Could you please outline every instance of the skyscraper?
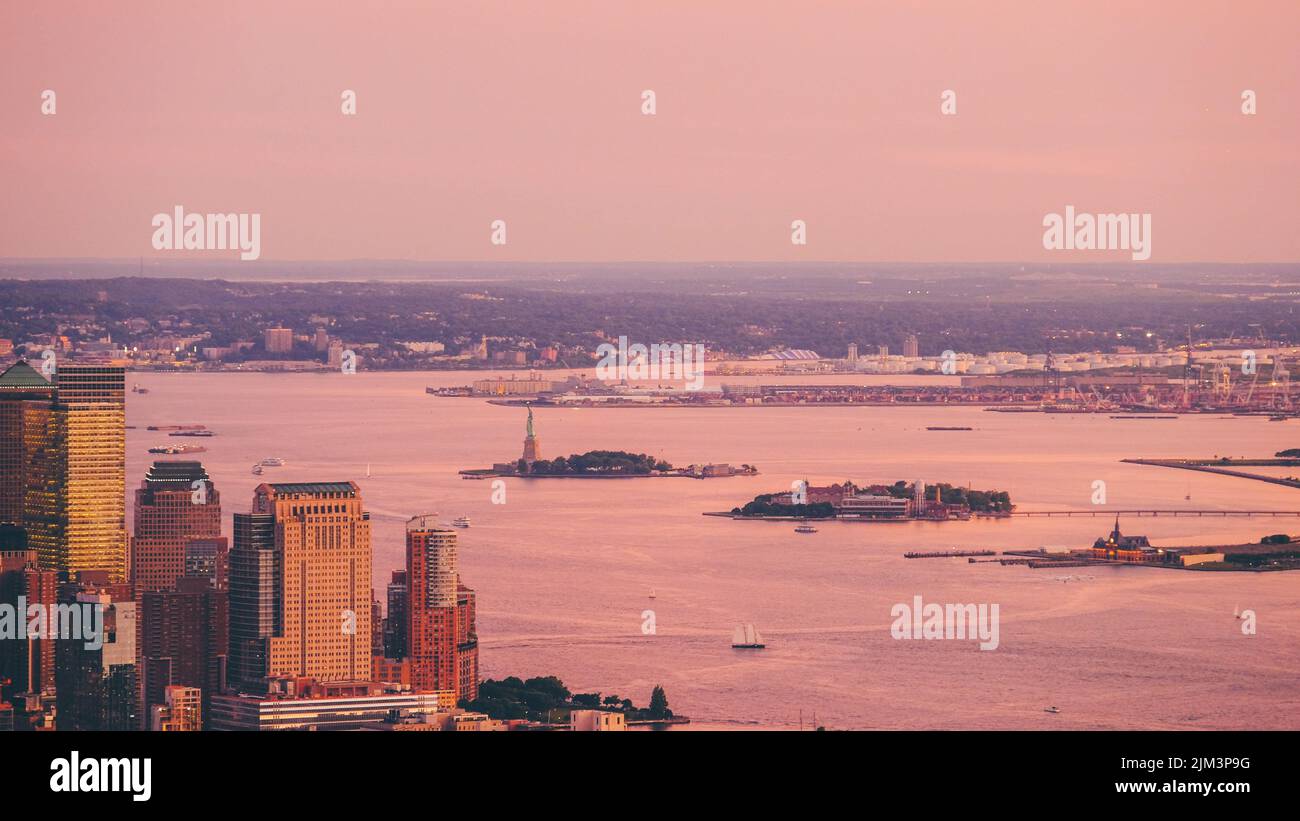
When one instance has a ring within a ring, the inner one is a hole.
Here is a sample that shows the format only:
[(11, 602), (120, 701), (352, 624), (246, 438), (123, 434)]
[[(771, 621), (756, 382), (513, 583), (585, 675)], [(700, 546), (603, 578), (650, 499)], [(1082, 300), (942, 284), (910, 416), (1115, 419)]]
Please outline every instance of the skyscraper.
[(228, 591), (216, 589), (207, 578), (178, 578), (174, 589), (147, 591), (141, 595), (142, 619), (142, 640), (141, 663), (144, 692), (145, 715), (152, 716), (153, 707), (167, 703), (166, 693), (169, 688), (182, 685), (201, 691), (201, 702), (206, 707), (223, 686), (227, 664), (228, 642)]
[(259, 682), (266, 677), (269, 640), (281, 630), (281, 595), (282, 556), (276, 549), (275, 519), (272, 514), (247, 514), (235, 513), (233, 519), (233, 545), (229, 554), (229, 656), (228, 679), (231, 687), (256, 689)]
[(221, 521), (220, 497), (201, 463), (194, 461), (155, 461), (135, 493), (134, 533), (131, 539), (131, 580), (137, 592), (171, 589), (186, 572), (187, 542), (220, 539)]
[(0, 523), (23, 524), (29, 477), (38, 487), (44, 484), (31, 475), (33, 468), (33, 457), (38, 451), (51, 446), (53, 407), (55, 386), (25, 362), (17, 362), (0, 374)]
[(475, 604), (473, 591), (459, 584), (457, 568), (457, 532), (452, 528), (437, 525), (432, 515), (420, 515), (407, 522), (407, 629), (408, 655), (411, 665), (411, 685), (417, 691), (449, 691), (455, 693), (457, 700), (476, 697), (477, 692), (477, 639), (474, 621)]
[[(0, 525), (0, 603), (14, 607), (16, 619), (29, 620), (28, 607), (50, 608), (57, 603), (57, 581), (56, 572), (39, 570), (36, 553), (27, 549), (25, 531), (14, 525)], [(28, 634), (0, 639), (0, 702), (15, 694), (52, 692), (54, 687), (55, 643), (49, 636)]]
[(456, 552), (457, 534), (453, 528), (438, 526), (433, 516), (421, 515), (409, 520), (406, 527), (408, 654), (412, 664), (412, 687), (418, 691), (454, 691), (458, 677), (455, 654), (457, 598)]
[(56, 683), (58, 710), (57, 727), (61, 730), (140, 730), (138, 675), (136, 653), (136, 607), (128, 584), (106, 584), (107, 572), (91, 571), (80, 575), (94, 579), (65, 584), (59, 592), (60, 605), (76, 605), (78, 609), (97, 608), (103, 623), (96, 641), (76, 637), (56, 639)]
[(125, 367), (113, 364), (59, 364), (52, 385), (26, 363), (17, 363), (0, 376), (0, 517), (25, 527), (31, 549), (36, 550), (42, 569), (75, 573), (85, 570), (106, 570), (114, 583), (127, 579), (125, 508)]
[(387, 614), (384, 627), (384, 654), (387, 658), (396, 659), (404, 658), (407, 654), (407, 573), (405, 569), (392, 571), (390, 582), (387, 587)]
[(358, 486), (351, 482), (262, 484), (255, 490), (251, 516), (235, 515), (235, 541), (230, 560), (230, 608), (232, 671), (245, 685), (267, 677), (308, 677), (322, 683), (368, 681), (372, 670), (370, 515), (363, 508)]

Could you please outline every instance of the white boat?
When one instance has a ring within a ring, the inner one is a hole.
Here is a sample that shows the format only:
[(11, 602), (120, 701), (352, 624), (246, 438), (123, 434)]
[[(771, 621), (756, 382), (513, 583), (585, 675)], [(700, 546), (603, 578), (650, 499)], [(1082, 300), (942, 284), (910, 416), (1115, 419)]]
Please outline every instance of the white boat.
[(1050, 706), (1046, 708), (1045, 707), (1044, 711), (1050, 713), (1059, 713), (1062, 711), (1058, 707), (1054, 706)]
[(260, 463), (260, 465), (273, 467), (276, 466), (283, 466), (285, 463), (284, 459), (277, 457), (269, 457), (264, 459)]
[(252, 465), (252, 474), (257, 475), (262, 475), (264, 471), (262, 465), (260, 463)]
[(763, 649), (765, 645), (760, 635), (751, 623), (745, 623), (736, 627), (733, 633), (733, 641), (731, 646), (736, 649)]
[(471, 526), (471, 522), (468, 516), (461, 516), (452, 521), (453, 526), (463, 528), (468, 528)]
[(656, 592), (654, 588), (651, 588), (650, 592), (649, 593), (649, 598), (652, 599), (656, 599)]
[(801, 524), (795, 528), (795, 532), (800, 533), (814, 533), (818, 532), (817, 528), (808, 524)]

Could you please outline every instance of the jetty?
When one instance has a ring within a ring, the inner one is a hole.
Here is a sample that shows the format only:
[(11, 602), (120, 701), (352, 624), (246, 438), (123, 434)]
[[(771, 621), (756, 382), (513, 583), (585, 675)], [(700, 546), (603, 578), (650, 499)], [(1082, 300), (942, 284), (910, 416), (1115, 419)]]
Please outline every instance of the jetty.
[(907, 552), (903, 554), (904, 558), (910, 559), (925, 558), (971, 557), (979, 557), (996, 556), (998, 551), (990, 550), (975, 550), (971, 551), (961, 550), (953, 550), (951, 551), (923, 552)]

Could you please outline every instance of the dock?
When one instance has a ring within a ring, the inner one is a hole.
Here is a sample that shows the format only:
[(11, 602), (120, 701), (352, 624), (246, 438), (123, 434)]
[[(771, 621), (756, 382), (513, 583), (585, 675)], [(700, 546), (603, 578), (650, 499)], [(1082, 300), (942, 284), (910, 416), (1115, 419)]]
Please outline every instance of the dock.
[(927, 558), (970, 557), (977, 557), (996, 556), (998, 551), (990, 550), (978, 550), (972, 551), (954, 550), (952, 551), (924, 552), (907, 552), (903, 554), (906, 559)]

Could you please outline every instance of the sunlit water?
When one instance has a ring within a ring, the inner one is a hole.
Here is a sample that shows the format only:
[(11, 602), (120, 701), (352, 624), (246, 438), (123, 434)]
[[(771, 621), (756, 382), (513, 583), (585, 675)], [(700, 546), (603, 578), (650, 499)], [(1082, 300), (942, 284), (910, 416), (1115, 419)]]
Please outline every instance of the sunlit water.
[[(797, 535), (790, 523), (744, 522), (703, 516), (806, 478), (814, 484), (924, 479), (1008, 490), (1021, 510), (1091, 508), (1095, 479), (1106, 482), (1107, 508), (1300, 509), (1300, 491), (1259, 482), (1119, 463), (1124, 456), (1265, 455), (1300, 444), (1299, 422), (1271, 423), (1264, 418), (1199, 417), (1133, 422), (1088, 415), (999, 414), (972, 408), (539, 409), (536, 417), (543, 458), (600, 448), (647, 452), (679, 465), (695, 462), (754, 463), (762, 475), (722, 479), (507, 480), (507, 504), (492, 504), (492, 482), (461, 480), (456, 471), (519, 457), (524, 430), (523, 410), (424, 394), (424, 387), (463, 384), (481, 374), (360, 373), (354, 375), (132, 374), (149, 392), (128, 397), (128, 482), (134, 488), (152, 458), (148, 446), (199, 443), (227, 514), (248, 509), (253, 489), (261, 481), (356, 480), (374, 519), (375, 588), (381, 600), (390, 571), (403, 563), (403, 521), (418, 512), (471, 516), (473, 527), (461, 533), (461, 577), (478, 592), (482, 675), (559, 675), (574, 691), (616, 693), (644, 705), (654, 684), (664, 684), (672, 708), (702, 726), (798, 728), (816, 722), (832, 728), (1300, 728), (1300, 573), (1204, 573), (1144, 568), (1075, 568), (1053, 571), (944, 559), (904, 560), (907, 549), (1083, 547), (1113, 525), (1103, 517), (926, 523), (823, 523), (816, 535)], [(974, 641), (899, 641), (890, 637), (890, 608), (917, 595), (936, 603), (998, 603), (1001, 616), (1000, 647), (981, 652)], [(1125, 533), (1145, 533), (1158, 545), (1238, 543), (1300, 528), (1297, 518), (1146, 518), (1121, 521)], [(203, 423), (220, 434), (210, 439), (171, 438), (145, 429), (146, 424)], [(731, 630), (738, 622), (754, 622), (769, 645), (759, 652), (730, 649)], [(1257, 612), (1258, 635), (1242, 635), (1234, 606)], [(250, 465), (270, 455), (288, 464), (254, 477)], [(642, 634), (644, 610), (654, 610), (657, 633)], [(933, 425), (971, 425), (971, 432), (926, 432)], [(795, 382), (771, 377), (729, 381)]]

